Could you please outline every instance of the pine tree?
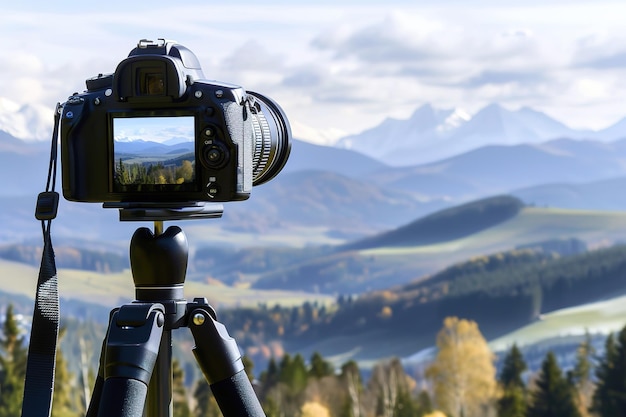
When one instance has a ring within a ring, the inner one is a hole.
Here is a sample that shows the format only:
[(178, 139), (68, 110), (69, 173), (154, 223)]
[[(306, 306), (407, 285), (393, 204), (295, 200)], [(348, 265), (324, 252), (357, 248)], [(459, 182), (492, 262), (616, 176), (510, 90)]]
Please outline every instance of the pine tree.
[(265, 396), (266, 400), (270, 398), (280, 412), (280, 415), (289, 416), (299, 414), (303, 401), (303, 395), (304, 391), (307, 386), (307, 371), (304, 359), (299, 353), (292, 358), (289, 354), (285, 354), (281, 361), (279, 366), (278, 383), (267, 392)]
[(26, 371), (27, 349), (24, 345), (24, 339), (20, 332), (18, 324), (13, 311), (13, 305), (7, 306), (2, 338), (0, 341), (0, 417), (15, 417), (21, 415), (21, 407), (23, 396), (24, 382)]
[(394, 409), (393, 417), (414, 417), (418, 416), (420, 411), (418, 406), (412, 397), (410, 391), (403, 389), (398, 392), (398, 395)]
[(292, 360), (289, 355), (285, 355), (284, 359), (280, 365), (280, 369), (279, 380), (288, 387), (293, 395), (298, 395), (306, 388), (307, 382), (307, 371), (304, 359), (300, 354), (296, 354)]
[(586, 416), (590, 415), (588, 411), (591, 406), (592, 397), (594, 389), (593, 374), (595, 350), (593, 346), (590, 334), (586, 331), (585, 338), (578, 347), (576, 353), (576, 361), (573, 369), (569, 374), (569, 378), (576, 391), (576, 401), (582, 416)]
[[(81, 397), (76, 395), (77, 389), (77, 382), (73, 374), (68, 370), (67, 362), (61, 349), (57, 349), (56, 358), (54, 386), (53, 401), (51, 413), (51, 417), (77, 417), (83, 414)], [(59, 329), (59, 341), (63, 338), (66, 333), (66, 328)]]
[(320, 379), (326, 376), (334, 375), (334, 368), (332, 364), (324, 359), (318, 352), (314, 352), (312, 356), (310, 362), (309, 376)]
[(523, 356), (516, 344), (514, 344), (504, 360), (503, 367), (498, 379), (503, 386), (512, 386), (525, 387), (525, 384), (522, 378), (522, 373), (527, 370), (527, 365), (524, 360)]
[(522, 378), (522, 373), (528, 368), (520, 351), (515, 343), (505, 358), (502, 370), (499, 376), (498, 381), (502, 389), (502, 395), (498, 401), (497, 405), (498, 417), (526, 417), (526, 387)]
[(178, 360), (173, 360), (172, 364), (173, 382), (172, 390), (173, 398), (172, 400), (173, 404), (174, 417), (191, 417), (191, 411), (186, 394), (186, 390), (184, 384), (184, 373)]
[(211, 390), (209, 385), (203, 377), (197, 384), (194, 393), (196, 404), (193, 415), (197, 417), (221, 417), (222, 415), (216, 400)]
[(254, 372), (253, 374), (254, 368), (254, 364), (253, 359), (246, 355), (245, 354), (242, 358), (242, 362), (244, 366), (244, 369), (248, 378), (250, 382), (254, 381)]
[(548, 352), (542, 366), (536, 385), (536, 387), (532, 393), (532, 402), (528, 410), (527, 417), (581, 417), (576, 405), (572, 387), (563, 375), (553, 352)]
[(278, 383), (279, 375), (279, 370), (278, 366), (274, 357), (271, 357), (268, 364), (267, 370), (263, 371), (259, 376), (260, 390), (260, 397), (265, 398), (270, 390)]
[(597, 383), (595, 391), (592, 400), (592, 410), (600, 417), (616, 416), (626, 415), (626, 326), (619, 334), (616, 342), (613, 335), (609, 335), (605, 344), (605, 353), (596, 371)]

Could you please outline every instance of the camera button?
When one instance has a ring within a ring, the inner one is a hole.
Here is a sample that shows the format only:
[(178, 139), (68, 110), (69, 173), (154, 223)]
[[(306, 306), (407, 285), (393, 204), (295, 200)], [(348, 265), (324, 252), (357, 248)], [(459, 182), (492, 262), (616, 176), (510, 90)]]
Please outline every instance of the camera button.
[(206, 185), (206, 192), (209, 198), (215, 198), (219, 192), (219, 187), (215, 184), (216, 183), (210, 182)]

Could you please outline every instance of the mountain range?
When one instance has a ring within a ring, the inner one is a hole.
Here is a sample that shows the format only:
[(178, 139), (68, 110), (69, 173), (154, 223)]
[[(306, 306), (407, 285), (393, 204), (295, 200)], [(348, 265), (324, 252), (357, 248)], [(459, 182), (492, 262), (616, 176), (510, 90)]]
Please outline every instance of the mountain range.
[[(226, 204), (222, 220), (186, 222), (184, 226), (191, 247), (188, 283), (223, 283), (225, 288), (243, 287), (252, 291), (287, 290), (321, 294), (362, 294), (379, 289), (383, 301), (404, 293), (408, 281), (421, 282), (449, 265), (469, 259), (473, 261), (491, 253), (496, 261), (500, 252), (525, 247), (560, 245), (573, 239), (591, 247), (620, 242), (626, 231), (623, 213), (561, 209), (626, 210), (626, 139), (620, 139), (622, 123), (600, 132), (575, 131), (529, 108), (512, 112), (493, 104), (471, 118), (462, 112), (437, 110), (427, 105), (415, 111), (411, 138), (403, 121), (386, 120), (379, 128), (377, 141), (372, 135), (370, 146), (379, 146), (377, 152), (359, 152), (361, 136), (341, 143), (342, 147), (327, 147), (294, 140), (290, 159), (282, 172), (274, 180), (253, 189), (250, 200)], [(35, 195), (44, 189), (50, 153), (43, 144), (27, 142), (0, 130), (0, 175), (7, 180), (0, 189), (0, 243), (40, 245), (40, 225), (33, 218)], [(135, 224), (119, 222), (117, 214), (98, 205), (61, 202), (59, 217), (53, 224), (53, 240), (69, 248), (112, 250), (125, 256)], [(391, 329), (398, 339), (397, 346), (408, 340), (386, 322), (376, 329), (390, 328), (383, 338), (366, 336), (362, 341), (391, 340)], [(411, 148), (417, 134), (432, 139), (431, 154)], [(404, 306), (419, 304), (417, 299), (393, 307), (395, 321), (400, 327)], [(317, 336), (313, 335), (316, 343), (337, 343)], [(481, 200), (501, 193), (510, 195)], [(405, 157), (408, 165), (397, 163)], [(411, 343), (406, 352), (418, 345)]]
[[(369, 133), (378, 131), (380, 150), (411, 142), (409, 135), (404, 134), (411, 124), (414, 133), (441, 135), (461, 141), (462, 133), (467, 147), (472, 137), (472, 149), (436, 161), (405, 166), (394, 166), (355, 150), (357, 142), (368, 137), (354, 138), (352, 149), (316, 145), (294, 139), (289, 160), (281, 173), (269, 183), (254, 188), (250, 200), (225, 204), (224, 216), (215, 225), (227, 234), (258, 237), (260, 233), (268, 239), (275, 234), (282, 235), (303, 227), (316, 231), (310, 235), (299, 233), (301, 238), (313, 242), (340, 242), (392, 229), (443, 208), (496, 194), (508, 193), (521, 198), (527, 204), (568, 208), (621, 210), (626, 208), (626, 197), (622, 198), (622, 185), (626, 180), (626, 140), (606, 140), (611, 136), (620, 136), (621, 129), (626, 129), (626, 121), (599, 132), (579, 131), (571, 129), (541, 113), (527, 108), (511, 112), (498, 105), (489, 106), (472, 117), (455, 110), (438, 110), (429, 105), (420, 107), (409, 121), (388, 120)], [(12, 224), (32, 224), (34, 197), (44, 188), (49, 162), (49, 150), (45, 143), (21, 140), (0, 129), (0, 175), (7, 179), (0, 189), (0, 199), (3, 203), (2, 217), (9, 216)], [(118, 239), (128, 234), (129, 225), (120, 225), (115, 214), (103, 215), (99, 204), (62, 203), (58, 220), (79, 223), (84, 236), (110, 236)], [(20, 236), (32, 238), (38, 234), (36, 227), (0, 231), (0, 241), (13, 240)], [(77, 228), (58, 225), (56, 231), (70, 240)], [(542, 137), (570, 135), (570, 137), (546, 141)], [(501, 139), (497, 144), (479, 145), (497, 137)], [(452, 152), (453, 148), (442, 147), (438, 151)], [(395, 141), (384, 133), (394, 132)], [(579, 139), (595, 135), (597, 139)], [(512, 144), (525, 138), (525, 143)], [(412, 153), (399, 150), (404, 156)]]
[(155, 142), (151, 141), (135, 140), (136, 141), (120, 142), (115, 141), (115, 154), (151, 155), (162, 155), (194, 152), (194, 142), (178, 142), (170, 144)]
[(42, 140), (50, 138), (53, 125), (54, 113), (52, 108), (48, 108), (44, 106), (33, 104), (20, 105), (6, 98), (0, 97), (0, 130), (9, 134), (14, 137), (25, 140)]
[(610, 141), (626, 137), (626, 118), (600, 131), (573, 129), (541, 112), (525, 107), (515, 110), (509, 110), (502, 106), (494, 103), (485, 107), (472, 116), (458, 109), (440, 110), (426, 104), (420, 107), (406, 120), (388, 118), (376, 127), (340, 139), (334, 146), (355, 150), (384, 162), (392, 166), (405, 166), (425, 163), (443, 159), (487, 145), (537, 144), (550, 140), (562, 138)]
[[(318, 229), (317, 236), (332, 241), (362, 237), (396, 227), (442, 208), (496, 194), (507, 193), (517, 196), (528, 204), (566, 208), (626, 210), (626, 197), (622, 191), (626, 182), (626, 141), (603, 142), (587, 140), (561, 139), (534, 145), (528, 144), (509, 146), (499, 145), (487, 146), (437, 162), (407, 167), (391, 167), (357, 152), (294, 141), (290, 159), (284, 169), (274, 180), (253, 189), (251, 197), (248, 201), (225, 204), (223, 219), (215, 222), (227, 234), (282, 234), (302, 227)], [(1, 217), (7, 216), (8, 226), (0, 230), (0, 241), (38, 236), (38, 228), (33, 219), (34, 197), (42, 191), (46, 181), (49, 153), (44, 147), (27, 144), (6, 134), (0, 137), (0, 176), (12, 179), (0, 187)], [(78, 223), (84, 236), (110, 236), (118, 239), (129, 234), (129, 225), (119, 223), (115, 213), (104, 214), (99, 204), (68, 203), (63, 200), (56, 228), (58, 234), (67, 233), (66, 238), (71, 238), (77, 228), (61, 226), (63, 222)], [(34, 226), (15, 228), (10, 227), (17, 224)]]

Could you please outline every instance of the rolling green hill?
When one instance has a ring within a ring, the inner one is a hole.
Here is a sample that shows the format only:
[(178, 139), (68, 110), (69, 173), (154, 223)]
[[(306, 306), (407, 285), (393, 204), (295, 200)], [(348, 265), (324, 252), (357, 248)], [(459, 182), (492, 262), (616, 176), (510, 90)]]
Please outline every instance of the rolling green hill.
[[(357, 294), (403, 284), (415, 279), (423, 278), (452, 264), (480, 255), (499, 252), (550, 240), (577, 239), (591, 247), (600, 247), (626, 240), (626, 213), (619, 212), (570, 210), (523, 206), (516, 198), (500, 196), (444, 210), (417, 220), (403, 227), (357, 242), (352, 246), (286, 247), (282, 245), (271, 246), (266, 242), (258, 242), (258, 246), (238, 249), (223, 245), (215, 247), (198, 246), (197, 235), (203, 229), (192, 223), (185, 229), (193, 249), (187, 276), (187, 286), (204, 285), (208, 282), (226, 284), (219, 287), (221, 292), (234, 291), (234, 295), (243, 288), (251, 288), (257, 291), (284, 291), (335, 295), (342, 294)], [(112, 277), (126, 276), (118, 280), (128, 282), (132, 291), (131, 277), (127, 274), (104, 274), (95, 280), (95, 290), (104, 282), (116, 282)], [(123, 291), (114, 284), (107, 284), (106, 298), (127, 296), (128, 290)], [(227, 300), (248, 297), (243, 294), (228, 296), (219, 296)], [(82, 272), (83, 276), (96, 276), (92, 273)], [(87, 294), (93, 289), (85, 288)], [(207, 291), (217, 291), (211, 287)]]
[[(515, 198), (497, 197), (462, 206), (420, 219), (399, 230), (396, 241), (393, 234), (380, 235), (376, 246), (368, 245), (361, 249), (330, 246), (311, 248), (251, 248), (237, 251), (196, 249), (185, 288), (187, 298), (205, 296), (220, 312), (230, 307), (249, 307), (258, 311), (243, 320), (235, 310), (224, 315), (234, 327), (230, 330), (251, 349), (274, 343), (289, 350), (308, 352), (318, 350), (324, 354), (369, 359), (392, 355), (407, 355), (431, 345), (444, 317), (452, 314), (477, 320), (487, 337), (495, 337), (525, 325), (543, 313), (617, 294), (626, 287), (626, 246), (603, 248), (624, 240), (626, 233), (626, 213), (566, 210), (523, 206)], [(110, 307), (129, 301), (135, 296), (130, 272), (106, 273), (59, 269), (60, 292), (62, 297)], [(3, 291), (31, 297), (35, 294), (36, 267), (0, 259), (0, 281)], [(310, 301), (328, 305), (341, 294), (360, 294), (356, 297), (338, 297), (344, 300), (338, 310), (315, 307), (317, 321), (295, 322), (290, 310), (281, 315), (292, 327), (273, 322), (278, 310), (256, 308), (260, 303), (270, 306), (276, 303), (289, 306), (303, 306), (292, 311), (302, 311), (301, 320), (307, 317), (303, 302)], [(449, 230), (473, 219), (477, 222), (456, 234)], [(440, 239), (436, 239), (437, 224), (447, 228)], [(424, 241), (419, 234), (429, 231), (431, 239)], [(580, 254), (587, 247), (597, 250)], [(271, 339), (269, 329), (276, 329)], [(407, 238), (417, 233), (415, 240)]]
[[(113, 307), (132, 301), (135, 295), (132, 277), (129, 270), (118, 273), (103, 273), (73, 269), (59, 269), (58, 273), (60, 297), (77, 300), (100, 306)], [(217, 308), (244, 306), (256, 306), (260, 303), (271, 305), (275, 304), (288, 305), (299, 305), (306, 301), (318, 301), (324, 303), (331, 301), (333, 297), (316, 294), (309, 294), (302, 292), (275, 290), (268, 291), (230, 287), (219, 284), (196, 281), (185, 283), (185, 296), (189, 299), (196, 297), (205, 297)], [(0, 285), (2, 292), (16, 294), (34, 299), (38, 272), (38, 268), (17, 262), (0, 259)]]
[[(261, 274), (254, 284), (254, 288), (273, 289), (293, 289), (331, 293), (353, 294), (402, 284), (414, 279), (427, 276), (452, 264), (475, 256), (509, 250), (518, 247), (556, 239), (578, 239), (592, 248), (605, 246), (626, 240), (626, 212), (568, 210), (536, 207), (522, 207), (515, 213), (514, 198), (507, 208), (509, 215), (506, 221), (504, 215), (491, 222), (479, 215), (475, 216), (483, 221), (482, 228), (471, 234), (462, 234), (428, 244), (420, 244), (420, 236), (414, 236), (415, 243), (411, 244), (406, 237), (409, 233), (399, 233), (399, 242), (392, 239), (393, 233), (370, 238), (368, 242), (378, 242), (379, 246), (365, 245), (367, 249), (339, 250), (333, 253), (314, 257), (301, 263)], [(449, 216), (450, 211), (444, 211), (447, 224), (461, 224), (472, 215), (460, 210), (464, 205), (455, 209), (458, 217)], [(430, 227), (425, 221), (416, 221), (411, 227), (401, 228), (397, 231), (412, 231), (419, 226), (424, 231)], [(500, 205), (503, 199), (481, 200), (482, 205), (491, 202)], [(476, 206), (465, 205), (472, 212)]]
[(436, 212), (391, 231), (368, 238), (343, 246), (342, 249), (349, 250), (353, 249), (360, 250), (381, 247), (396, 247), (419, 246), (441, 243), (458, 239), (486, 230), (514, 217), (520, 212), (524, 205), (519, 199), (509, 196), (497, 196), (475, 201)]

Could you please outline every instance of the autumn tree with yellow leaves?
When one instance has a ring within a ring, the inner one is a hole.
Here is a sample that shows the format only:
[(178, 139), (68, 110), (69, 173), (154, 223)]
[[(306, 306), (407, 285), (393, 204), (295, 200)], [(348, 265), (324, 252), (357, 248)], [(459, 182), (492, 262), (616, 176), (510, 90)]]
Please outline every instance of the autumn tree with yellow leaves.
[(431, 381), (433, 388), (436, 407), (451, 417), (484, 417), (492, 414), (497, 393), (496, 370), (494, 364), (494, 357), (479, 329), (476, 322), (453, 317), (449, 317), (444, 320), (444, 325), (437, 336), (437, 345), (438, 351), (435, 361), (426, 371), (426, 377)]

